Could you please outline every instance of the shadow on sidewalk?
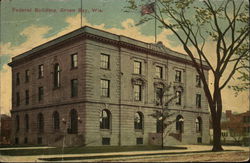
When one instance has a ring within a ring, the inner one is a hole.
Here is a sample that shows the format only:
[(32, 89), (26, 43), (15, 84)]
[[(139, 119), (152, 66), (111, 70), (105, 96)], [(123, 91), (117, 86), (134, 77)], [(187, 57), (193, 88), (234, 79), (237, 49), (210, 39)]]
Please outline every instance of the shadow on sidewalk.
[[(39, 158), (39, 160), (48, 161), (65, 161), (82, 160), (97, 159), (114, 158), (124, 158), (129, 157), (146, 156), (163, 155), (170, 155), (181, 154), (198, 153), (212, 153), (212, 151), (210, 150), (205, 150), (203, 151), (194, 151), (176, 152), (172, 152), (154, 153), (143, 153), (139, 154), (135, 152), (130, 154), (121, 154), (123, 153), (118, 154), (110, 153), (112, 154), (102, 155), (85, 156), (81, 156), (73, 157), (75, 156), (65, 157), (59, 157), (43, 158)], [(225, 150), (223, 151), (220, 152), (237, 151), (243, 151), (241, 150)]]

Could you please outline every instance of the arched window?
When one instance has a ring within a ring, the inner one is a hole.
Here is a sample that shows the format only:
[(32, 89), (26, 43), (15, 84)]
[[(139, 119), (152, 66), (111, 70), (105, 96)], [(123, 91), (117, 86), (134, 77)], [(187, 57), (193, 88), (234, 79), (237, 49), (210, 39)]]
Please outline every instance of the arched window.
[(25, 122), (25, 131), (28, 132), (29, 128), (29, 118), (28, 114), (25, 114), (24, 120)]
[(196, 128), (196, 132), (199, 133), (202, 131), (202, 121), (201, 117), (197, 117), (195, 122)]
[(134, 122), (134, 128), (137, 129), (143, 129), (143, 114), (141, 112), (137, 112), (135, 113)]
[(105, 109), (101, 111), (100, 116), (100, 128), (103, 129), (111, 129), (111, 115), (110, 111), (109, 111)]
[(54, 87), (56, 88), (60, 87), (60, 67), (58, 63), (56, 65), (55, 63), (54, 70)]
[(178, 115), (176, 119), (176, 129), (179, 133), (183, 133), (184, 129), (184, 118), (180, 115)]
[(73, 108), (70, 112), (70, 128), (68, 129), (68, 133), (76, 134), (78, 131), (78, 115), (76, 110), (74, 109)]
[(60, 119), (59, 114), (56, 110), (53, 114), (53, 124), (54, 130), (56, 130), (60, 129)]
[(16, 132), (18, 132), (20, 128), (20, 122), (19, 115), (16, 115), (16, 122), (15, 120), (16, 124)]
[(38, 131), (39, 133), (43, 133), (44, 129), (44, 118), (42, 113), (39, 113), (37, 117), (38, 126), (36, 127), (38, 127)]

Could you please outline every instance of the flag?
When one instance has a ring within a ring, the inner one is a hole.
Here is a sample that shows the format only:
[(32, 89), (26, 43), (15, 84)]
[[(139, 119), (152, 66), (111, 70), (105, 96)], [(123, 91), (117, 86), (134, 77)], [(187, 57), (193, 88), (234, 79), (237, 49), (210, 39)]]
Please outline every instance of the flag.
[(154, 12), (154, 10), (155, 2), (148, 4), (142, 6), (141, 9), (141, 14), (142, 16), (146, 14), (150, 14)]

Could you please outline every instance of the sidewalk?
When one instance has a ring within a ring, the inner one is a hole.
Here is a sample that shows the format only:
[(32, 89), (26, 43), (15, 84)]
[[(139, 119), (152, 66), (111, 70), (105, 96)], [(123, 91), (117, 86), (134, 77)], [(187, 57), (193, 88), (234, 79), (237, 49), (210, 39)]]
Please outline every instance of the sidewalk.
[[(53, 155), (47, 155), (25, 156), (1, 156), (0, 161), (5, 162), (42, 162), (47, 160), (48, 161), (60, 161), (60, 160), (64, 162), (66, 161), (70, 161), (71, 162), (79, 160), (84, 161), (98, 161), (108, 159), (117, 160), (117, 158), (125, 157), (129, 159), (130, 158), (149, 156), (153, 157), (154, 155), (158, 155), (162, 154), (167, 155), (188, 154), (193, 153), (191, 154), (204, 152), (211, 151), (212, 147), (213, 146), (207, 145), (178, 145), (176, 146), (183, 147), (187, 147), (187, 149), (167, 150), (142, 151), (124, 152), (101, 153), (76, 154)], [(236, 150), (245, 151), (249, 151), (249, 147), (229, 146), (223, 146), (224, 150), (231, 150), (238, 151)]]

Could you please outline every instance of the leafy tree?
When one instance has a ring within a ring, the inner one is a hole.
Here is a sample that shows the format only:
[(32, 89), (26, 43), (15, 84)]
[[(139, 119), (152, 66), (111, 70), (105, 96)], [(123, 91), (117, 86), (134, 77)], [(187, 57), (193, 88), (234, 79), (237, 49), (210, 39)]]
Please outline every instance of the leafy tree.
[[(232, 85), (228, 86), (230, 88), (234, 90), (235, 92), (236, 97), (240, 92), (247, 90), (249, 90), (250, 88), (250, 59), (249, 54), (245, 59), (240, 61), (240, 65), (242, 65), (238, 67), (237, 70), (240, 75), (236, 78), (242, 83), (236, 85)], [(239, 51), (238, 56), (239, 54), (240, 53), (246, 51), (249, 49), (249, 45), (245, 44), (244, 47), (243, 45)]]
[[(160, 110), (154, 110), (156, 111), (148, 116), (151, 116), (157, 120), (157, 122), (161, 122), (160, 123), (159, 129), (162, 134), (161, 139), (162, 137), (161, 143), (162, 141), (162, 149), (164, 146), (164, 138), (168, 135), (171, 130), (170, 125), (176, 121), (174, 120), (170, 120), (170, 116), (171, 117), (176, 113), (171, 113), (169, 108), (168, 106), (179, 96), (174, 92), (179, 91), (183, 92), (183, 88), (181, 86), (177, 87), (172, 87), (171, 83), (168, 85), (165, 83), (160, 85), (162, 85), (162, 88), (158, 89), (156, 89), (156, 102), (159, 106), (162, 109)], [(171, 93), (171, 89), (173, 89), (173, 93)]]
[[(229, 0), (220, 1), (210, 0), (197, 1), (193, 0), (155, 0), (153, 3), (149, 1), (128, 0), (128, 6), (125, 7), (125, 12), (133, 12), (137, 14), (141, 13), (142, 17), (138, 24), (142, 24), (151, 20), (157, 20), (160, 24), (160, 28), (169, 29), (178, 40), (187, 54), (191, 59), (194, 66), (201, 79), (210, 110), (212, 119), (213, 133), (213, 147), (212, 151), (219, 151), (223, 150), (221, 143), (221, 128), (222, 98), (221, 92), (225, 87), (237, 71), (241, 69), (241, 62), (249, 58), (248, 47), (249, 25), (248, 27), (249, 17), (248, 12), (249, 5), (247, 1), (241, 0), (237, 1)], [(206, 78), (203, 67), (204, 63), (210, 68), (213, 78), (213, 82), (211, 88), (206, 81)], [(214, 52), (204, 50), (206, 46), (211, 46)], [(150, 7), (154, 6), (153, 11)]]

